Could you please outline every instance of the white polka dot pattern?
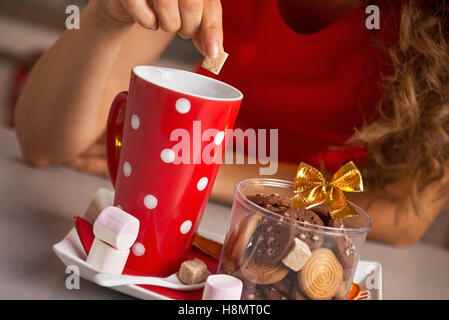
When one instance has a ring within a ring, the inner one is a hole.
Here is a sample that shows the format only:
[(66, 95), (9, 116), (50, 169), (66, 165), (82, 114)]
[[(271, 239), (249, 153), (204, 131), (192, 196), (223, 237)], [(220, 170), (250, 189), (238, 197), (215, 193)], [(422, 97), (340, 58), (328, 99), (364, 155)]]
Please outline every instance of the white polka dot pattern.
[(199, 191), (203, 191), (206, 187), (208, 183), (208, 178), (206, 177), (204, 177), (200, 179), (197, 184), (197, 188)]
[(139, 117), (135, 114), (134, 113), (131, 117), (131, 127), (135, 130), (137, 130), (140, 126), (140, 121)]
[(170, 163), (174, 161), (175, 159), (175, 152), (170, 149), (163, 149), (161, 153), (161, 157), (162, 161), (166, 163)]
[(175, 107), (176, 109), (179, 113), (184, 114), (190, 111), (191, 105), (190, 106), (190, 101), (185, 98), (179, 98), (176, 102)]
[(132, 168), (129, 162), (127, 161), (125, 161), (123, 165), (123, 175), (124, 173), (125, 177), (129, 177), (130, 176), (132, 172)]
[(146, 195), (144, 198), (144, 203), (145, 207), (149, 209), (153, 209), (157, 207), (158, 202), (157, 198), (153, 195)]
[(135, 256), (142, 256), (145, 252), (145, 247), (142, 243), (138, 242), (136, 242), (132, 247), (132, 251)]
[(185, 220), (187, 221), (183, 222), (180, 228), (180, 232), (183, 234), (185, 234), (189, 232), (192, 226), (192, 222), (189, 220)]

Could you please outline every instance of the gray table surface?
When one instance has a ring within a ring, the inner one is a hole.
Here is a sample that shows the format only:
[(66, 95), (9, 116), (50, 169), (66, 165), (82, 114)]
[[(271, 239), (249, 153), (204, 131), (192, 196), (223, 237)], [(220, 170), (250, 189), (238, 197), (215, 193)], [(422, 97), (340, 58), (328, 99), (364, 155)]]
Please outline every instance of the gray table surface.
[[(0, 299), (125, 299), (129, 297), (81, 279), (80, 290), (68, 290), (65, 286), (66, 277), (65, 268), (52, 251), (52, 245), (60, 241), (73, 226), (72, 217), (83, 213), (94, 193), (100, 187), (112, 188), (108, 180), (78, 172), (65, 167), (56, 167), (48, 169), (38, 169), (27, 166), (21, 158), (18, 143), (13, 131), (0, 127)], [(402, 249), (368, 241), (363, 250), (362, 259), (376, 261), (382, 264), (383, 274), (383, 299), (449, 299), (449, 251), (443, 249), (420, 243), (408, 248)], [(210, 201), (203, 218), (219, 222), (216, 227), (226, 230), (226, 225), (221, 221), (228, 221), (230, 208)]]

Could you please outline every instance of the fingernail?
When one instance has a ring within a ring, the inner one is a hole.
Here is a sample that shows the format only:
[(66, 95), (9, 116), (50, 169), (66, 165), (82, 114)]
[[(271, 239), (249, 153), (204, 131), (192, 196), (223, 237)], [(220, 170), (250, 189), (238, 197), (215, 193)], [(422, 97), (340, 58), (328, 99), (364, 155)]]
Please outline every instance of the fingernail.
[(210, 42), (212, 43), (208, 43), (207, 48), (207, 53), (210, 58), (217, 58), (218, 56), (218, 43), (216, 42)]
[(159, 25), (157, 23), (149, 28), (152, 29), (150, 30), (157, 31), (159, 29)]

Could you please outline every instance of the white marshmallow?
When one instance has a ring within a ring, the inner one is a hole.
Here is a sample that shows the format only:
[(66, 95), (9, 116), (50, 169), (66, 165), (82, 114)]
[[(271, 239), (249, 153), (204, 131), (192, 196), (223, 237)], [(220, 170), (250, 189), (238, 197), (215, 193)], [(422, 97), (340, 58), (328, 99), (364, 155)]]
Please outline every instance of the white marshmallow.
[(139, 220), (133, 216), (116, 207), (110, 206), (104, 209), (99, 215), (94, 224), (93, 228), (94, 236), (119, 250), (129, 249), (133, 244), (138, 236), (139, 226)]
[(292, 270), (296, 272), (300, 270), (304, 265), (310, 257), (312, 255), (311, 251), (309, 247), (306, 243), (302, 241), (297, 238), (294, 239), (294, 244), (292, 248), (286, 256), (282, 259), (282, 263), (286, 266)]
[(99, 188), (96, 192), (85, 213), (84, 218), (88, 221), (92, 223), (96, 220), (98, 216), (104, 208), (113, 205), (115, 192), (108, 189), (103, 188)]
[(129, 255), (129, 249), (123, 250), (118, 250), (105, 243), (96, 237), (94, 240), (86, 261), (89, 264), (98, 271), (102, 273), (120, 274), (122, 273)]
[(223, 274), (215, 274), (217, 275), (212, 275), (207, 278), (202, 298), (204, 300), (240, 300), (243, 288), (243, 284), (241, 280), (235, 277), (229, 275)]

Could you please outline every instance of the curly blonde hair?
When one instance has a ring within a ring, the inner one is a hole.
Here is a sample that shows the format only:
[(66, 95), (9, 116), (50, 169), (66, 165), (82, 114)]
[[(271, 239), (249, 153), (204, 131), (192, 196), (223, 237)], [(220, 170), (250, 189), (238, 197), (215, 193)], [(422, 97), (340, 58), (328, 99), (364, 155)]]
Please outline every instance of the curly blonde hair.
[[(380, 192), (387, 195), (385, 187), (408, 177), (412, 181), (410, 190), (406, 190), (411, 196), (416, 209), (416, 200), (420, 192), (433, 182), (438, 181), (444, 176), (449, 157), (449, 4), (444, 0), (399, 0), (400, 13), (396, 41), (384, 50), (392, 62), (392, 73), (383, 78), (383, 96), (379, 102), (375, 120), (367, 124), (353, 135), (350, 141), (366, 145), (370, 158), (369, 162), (362, 170), (370, 192)], [(445, 185), (441, 191), (448, 190)], [(443, 195), (439, 192), (438, 198)]]

